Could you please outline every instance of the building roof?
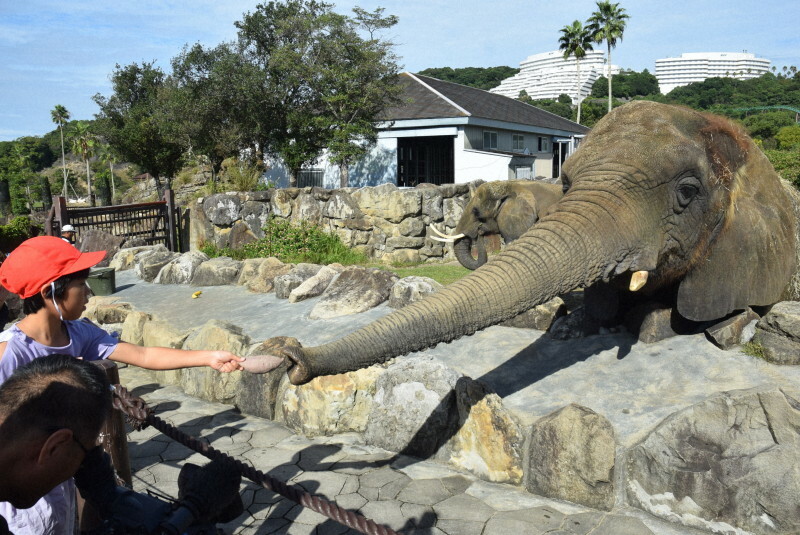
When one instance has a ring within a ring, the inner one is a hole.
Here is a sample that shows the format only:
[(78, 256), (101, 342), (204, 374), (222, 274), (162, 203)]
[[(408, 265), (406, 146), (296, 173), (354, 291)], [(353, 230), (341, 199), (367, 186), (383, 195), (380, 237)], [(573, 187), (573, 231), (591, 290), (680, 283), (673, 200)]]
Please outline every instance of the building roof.
[(405, 103), (387, 110), (386, 120), (430, 119), (466, 117), (472, 117), (579, 133), (588, 133), (589, 128), (518, 100), (478, 89), (417, 74), (401, 73), (400, 82), (405, 88), (402, 97)]

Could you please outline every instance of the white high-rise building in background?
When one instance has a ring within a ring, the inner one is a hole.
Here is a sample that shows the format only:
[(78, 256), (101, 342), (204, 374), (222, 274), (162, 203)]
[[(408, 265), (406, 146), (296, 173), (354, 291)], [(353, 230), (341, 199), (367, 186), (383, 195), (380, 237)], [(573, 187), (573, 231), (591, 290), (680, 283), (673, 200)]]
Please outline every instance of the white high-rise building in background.
[[(512, 77), (503, 80), (500, 85), (489, 91), (516, 99), (523, 89), (533, 99), (555, 99), (562, 94), (568, 94), (576, 104), (576, 92), (580, 91), (581, 98), (586, 98), (590, 93), (593, 85), (599, 77), (606, 75), (605, 53), (598, 51), (589, 51), (580, 61), (580, 83), (578, 83), (576, 61), (573, 55), (565, 61), (562, 51), (552, 51), (530, 56), (520, 63), (520, 72)], [(611, 68), (612, 74), (619, 74), (620, 68), (612, 65)]]
[(746, 53), (725, 53), (701, 52), (699, 53), (683, 53), (680, 57), (660, 59), (656, 60), (655, 75), (658, 80), (660, 90), (662, 94), (667, 94), (674, 88), (705, 80), (714, 77), (729, 77), (744, 80), (758, 77), (768, 72), (771, 64), (770, 59), (756, 58), (754, 54)]

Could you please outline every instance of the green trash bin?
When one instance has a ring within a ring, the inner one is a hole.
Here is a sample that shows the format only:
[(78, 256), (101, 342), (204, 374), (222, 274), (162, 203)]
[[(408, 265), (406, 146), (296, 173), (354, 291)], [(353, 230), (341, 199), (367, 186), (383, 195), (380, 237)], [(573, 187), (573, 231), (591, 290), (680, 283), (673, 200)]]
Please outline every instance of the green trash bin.
[(98, 296), (105, 296), (113, 294), (116, 290), (115, 285), (115, 268), (105, 267), (103, 268), (91, 268), (90, 273), (87, 279), (87, 283), (94, 294)]

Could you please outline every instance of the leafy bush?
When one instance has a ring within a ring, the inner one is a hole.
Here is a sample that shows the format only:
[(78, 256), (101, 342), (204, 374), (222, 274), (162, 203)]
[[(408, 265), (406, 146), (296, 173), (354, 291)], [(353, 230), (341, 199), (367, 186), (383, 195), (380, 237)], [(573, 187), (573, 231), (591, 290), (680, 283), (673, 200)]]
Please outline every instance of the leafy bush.
[(0, 252), (9, 253), (24, 241), (29, 238), (40, 234), (43, 230), (41, 226), (31, 222), (30, 218), (26, 216), (17, 216), (6, 225), (0, 225)]
[(793, 183), (796, 187), (800, 188), (800, 148), (793, 150), (764, 150), (764, 152), (781, 177)]
[(340, 263), (346, 265), (366, 263), (367, 259), (365, 255), (349, 248), (336, 235), (325, 232), (321, 227), (302, 222), (300, 226), (294, 226), (288, 220), (272, 217), (264, 228), (265, 237), (257, 241), (244, 245), (241, 249), (217, 248), (212, 244), (204, 244), (199, 249), (211, 257), (226, 256), (236, 259), (276, 257), (282, 261), (291, 263), (304, 262), (320, 264)]

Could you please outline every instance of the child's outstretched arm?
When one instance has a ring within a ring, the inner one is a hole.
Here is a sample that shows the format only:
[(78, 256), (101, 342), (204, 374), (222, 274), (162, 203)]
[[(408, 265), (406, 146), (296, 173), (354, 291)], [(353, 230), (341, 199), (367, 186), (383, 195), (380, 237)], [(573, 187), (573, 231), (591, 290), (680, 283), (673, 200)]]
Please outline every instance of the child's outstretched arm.
[(207, 366), (224, 373), (242, 370), (241, 362), (246, 360), (227, 351), (185, 350), (160, 347), (145, 347), (123, 342), (120, 342), (108, 358), (112, 360), (153, 370), (166, 370), (193, 367)]

